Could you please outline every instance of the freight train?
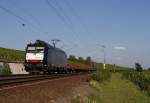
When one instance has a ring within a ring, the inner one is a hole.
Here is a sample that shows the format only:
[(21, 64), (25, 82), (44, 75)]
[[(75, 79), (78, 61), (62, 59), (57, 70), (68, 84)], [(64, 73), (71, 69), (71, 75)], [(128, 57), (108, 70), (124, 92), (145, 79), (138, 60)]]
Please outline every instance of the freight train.
[(49, 44), (44, 41), (38, 40), (37, 39), (35, 43), (31, 43), (27, 44), (25, 55), (25, 70), (31, 74), (40, 73), (44, 74), (59, 73), (64, 73), (81, 72), (90, 72), (95, 71), (95, 69), (87, 66), (83, 66), (73, 65), (67, 63), (67, 56), (65, 52), (64, 51)]

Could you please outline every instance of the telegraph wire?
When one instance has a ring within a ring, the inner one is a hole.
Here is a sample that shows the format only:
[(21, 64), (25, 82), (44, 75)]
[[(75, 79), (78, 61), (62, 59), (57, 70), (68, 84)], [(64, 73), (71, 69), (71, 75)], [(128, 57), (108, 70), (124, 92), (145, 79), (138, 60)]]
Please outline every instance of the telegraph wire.
[(78, 15), (78, 11), (77, 13), (75, 8), (72, 8), (74, 7), (70, 4), (69, 0), (63, 0), (66, 5), (74, 16), (77, 20), (81, 26), (81, 28), (82, 26), (84, 30), (87, 34), (91, 35), (92, 34), (89, 30), (86, 24), (79, 14)]
[(73, 13), (71, 14), (75, 14), (74, 15), (79, 22), (80, 24), (85, 30), (88, 34), (91, 34), (87, 28), (86, 24), (84, 23), (82, 19), (78, 14), (76, 11), (71, 5), (68, 0), (63, 0), (68, 7), (69, 8), (71, 8), (69, 10)]
[[(72, 28), (74, 31), (75, 29), (74, 30), (74, 25), (69, 16), (64, 12), (63, 7), (56, 1), (58, 0), (52, 0), (50, 1), (55, 1), (55, 4), (54, 4), (60, 11), (61, 12), (68, 23)], [(76, 32), (77, 31), (75, 31), (75, 32)]]
[(17, 20), (20, 24), (21, 22), (21, 24), (24, 28), (26, 25), (26, 23), (30, 25), (31, 26), (33, 26), (31, 27), (41, 32), (42, 33), (44, 33), (37, 28), (31, 23), (25, 19), (18, 15), (12, 11), (8, 9), (1, 5), (0, 4), (0, 9), (1, 9), (11, 15), (17, 18), (19, 20)]
[(28, 14), (28, 18), (29, 16), (31, 20), (32, 18), (32, 22), (33, 21), (41, 28), (42, 27), (38, 19), (30, 13), (28, 12), (20, 6), (16, 5), (16, 3), (12, 0), (10, 0), (9, 3), (10, 3), (14, 6), (20, 10), (22, 10), (27, 16)]
[[(59, 12), (58, 8), (62, 10), (62, 7), (58, 7), (58, 5), (55, 4), (54, 6), (54, 3), (52, 3), (52, 0), (51, 0), (51, 3), (50, 0), (46, 0), (46, 2), (49, 7), (52, 8), (55, 11), (55, 13), (61, 20), (66, 26), (69, 29), (73, 32), (73, 34), (75, 34), (74, 37), (75, 38), (74, 41), (71, 41), (72, 44), (77, 45), (75, 46), (76, 47), (78, 46), (78, 43), (75, 41), (79, 39), (77, 38), (77, 32), (74, 30), (74, 28), (72, 28), (72, 26), (70, 26), (64, 15)], [(75, 40), (75, 39), (77, 39)], [(73, 43), (73, 42), (75, 42)], [(57, 3), (58, 4), (58, 3)]]
[[(17, 15), (8, 9), (4, 7), (2, 5), (0, 5), (0, 9), (1, 9), (9, 14), (10, 14), (15, 17), (19, 19), (19, 21), (17, 20), (19, 23), (23, 24), (23, 22), (25, 23), (27, 21), (21, 17)], [(22, 21), (23, 21), (23, 22)]]
[[(73, 33), (77, 35), (77, 32), (73, 29), (75, 28), (71, 28), (73, 27), (69, 25), (73, 23), (70, 23), (70, 19), (67, 19), (66, 16), (62, 15), (59, 11), (58, 8), (61, 9), (59, 8), (63, 9), (61, 7), (51, 2), (49, 1), (51, 0), (46, 0), (47, 5), (54, 10), (56, 14), (63, 22)], [(63, 12), (62, 9), (61, 11)], [(57, 2), (57, 4), (58, 4), (58, 3)]]
[[(66, 3), (67, 7), (71, 8), (70, 9), (70, 10), (79, 22), (82, 27), (84, 28), (85, 32), (87, 32), (87, 34), (91, 34), (88, 30), (86, 26), (79, 15), (76, 13), (75, 9), (71, 6), (69, 2), (66, 1), (65, 5)], [(52, 0), (50, 1), (55, 1), (55, 7), (59, 8), (60, 12), (63, 14), (66, 19), (70, 24), (71, 26), (72, 24), (72, 28), (74, 26), (71, 20), (68, 15), (67, 16), (63, 9), (63, 7), (59, 4), (57, 0)], [(76, 35), (76, 39), (78, 39), (78, 35)], [(78, 44), (74, 44), (76, 45)], [(65, 1), (66, 0), (64, 0), (64, 1)], [(75, 46), (75, 47), (76, 47), (77, 46)]]

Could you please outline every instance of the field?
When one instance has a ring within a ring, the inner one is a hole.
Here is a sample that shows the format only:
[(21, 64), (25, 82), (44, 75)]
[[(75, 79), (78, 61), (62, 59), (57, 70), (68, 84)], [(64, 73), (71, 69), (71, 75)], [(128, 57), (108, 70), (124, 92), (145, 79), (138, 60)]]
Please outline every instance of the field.
[(123, 78), (129, 79), (130, 80), (135, 84), (139, 86), (142, 91), (145, 91), (150, 97), (150, 72), (140, 72), (132, 71), (128, 71), (124, 73), (123, 74)]

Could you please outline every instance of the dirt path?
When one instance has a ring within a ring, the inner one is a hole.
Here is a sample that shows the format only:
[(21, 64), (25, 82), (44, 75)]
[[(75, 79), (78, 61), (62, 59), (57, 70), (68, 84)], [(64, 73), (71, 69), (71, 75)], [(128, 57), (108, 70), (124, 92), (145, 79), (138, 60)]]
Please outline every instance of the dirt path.
[(113, 74), (111, 79), (110, 82), (107, 82), (103, 84), (100, 84), (101, 89), (100, 91), (102, 92), (98, 93), (101, 95), (99, 95), (100, 99), (101, 102), (99, 103), (150, 103), (150, 98), (148, 97), (143, 93), (139, 90), (139, 88), (132, 83), (130, 81), (121, 79), (121, 76), (118, 74)]

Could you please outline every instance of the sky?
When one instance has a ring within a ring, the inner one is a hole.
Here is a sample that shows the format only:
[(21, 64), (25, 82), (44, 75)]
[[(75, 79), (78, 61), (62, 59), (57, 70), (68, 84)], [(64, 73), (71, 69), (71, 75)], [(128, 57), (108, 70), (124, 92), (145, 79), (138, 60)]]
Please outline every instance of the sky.
[[(15, 49), (24, 50), (27, 43), (32, 42), (38, 39), (46, 41), (50, 43), (52, 39), (57, 39), (62, 40), (56, 46), (66, 51), (67, 55), (73, 54), (77, 56), (77, 57), (81, 56), (85, 58), (90, 55), (95, 61), (99, 62), (103, 62), (105, 52), (106, 56), (106, 63), (116, 64), (121, 66), (134, 67), (135, 62), (140, 62), (145, 69), (150, 67), (150, 46), (148, 46), (150, 43), (149, 38), (150, 40), (150, 1), (148, 0), (0, 0), (0, 47), (12, 48)], [(104, 44), (105, 48), (102, 48)]]

